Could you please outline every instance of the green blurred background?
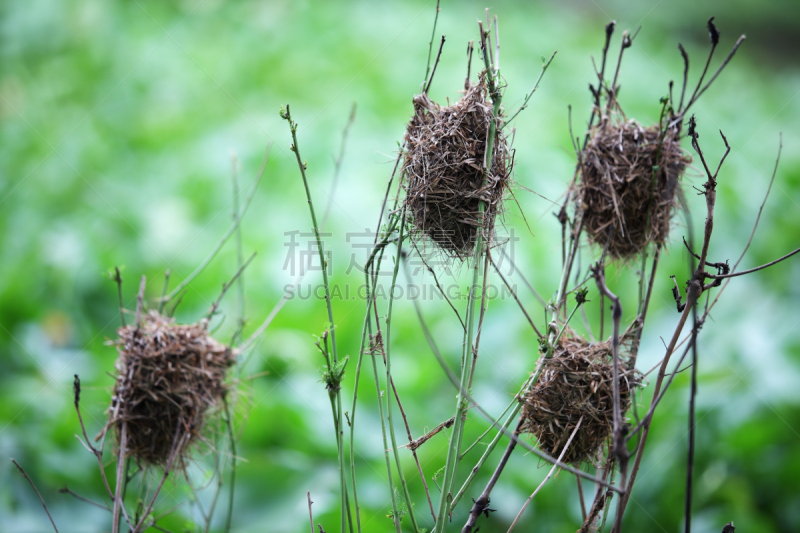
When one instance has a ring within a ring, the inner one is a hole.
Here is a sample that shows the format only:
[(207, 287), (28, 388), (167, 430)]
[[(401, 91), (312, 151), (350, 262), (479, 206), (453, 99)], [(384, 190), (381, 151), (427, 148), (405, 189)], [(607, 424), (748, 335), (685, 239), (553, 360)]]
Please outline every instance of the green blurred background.
[[(63, 485), (99, 502), (104, 496), (95, 460), (73, 436), (80, 431), (72, 403), (72, 376), (79, 373), (84, 383), (82, 405), (90, 436), (103, 427), (116, 353), (107, 343), (120, 323), (115, 286), (103, 274), (117, 264), (123, 267), (125, 307), (133, 309), (140, 275), (148, 276), (147, 298), (158, 297), (168, 267), (175, 285), (199, 264), (231, 223), (231, 154), (236, 154), (243, 188), (252, 184), (266, 146), (274, 142), (264, 177), (242, 226), (245, 254), (259, 253), (245, 274), (247, 335), (257, 327), (295, 277), (286, 267), (290, 231), (310, 231), (304, 193), (279, 107), (290, 102), (318, 211), (331, 201), (328, 244), (334, 283), (360, 285), (360, 273), (345, 274), (352, 253), (364, 257), (347, 233), (373, 231), (385, 185), (423, 76), (435, 2), (294, 2), (9, 0), (0, 3), (0, 363), (0, 531), (47, 532), (50, 526), (33, 492), (8, 459), (17, 459), (38, 485), (61, 532), (109, 531), (109, 514), (57, 492)], [(587, 84), (594, 81), (590, 57), (600, 55), (605, 22), (616, 18), (619, 30), (643, 26), (620, 71), (621, 101), (627, 114), (646, 125), (656, 122), (669, 79), (680, 80), (682, 65), (676, 43), (682, 42), (691, 55), (694, 81), (708, 49), (705, 21), (714, 14), (722, 37), (715, 66), (742, 32), (749, 36), (732, 63), (694, 108), (708, 159), (716, 162), (724, 150), (716, 131), (723, 130), (733, 149), (721, 173), (712, 260), (737, 259), (751, 232), (783, 136), (784, 151), (777, 177), (744, 269), (766, 262), (800, 245), (800, 6), (797, 2), (575, 0), (492, 3), (499, 18), (506, 108), (514, 110), (539, 75), (543, 57), (559, 52), (529, 107), (516, 121), (516, 198), (504, 220), (519, 238), (514, 259), (546, 297), (556, 290), (560, 267), (560, 227), (551, 212), (564, 193), (575, 163), (568, 130), (567, 105), (572, 105), (575, 132), (582, 132), (591, 107)], [(747, 533), (800, 530), (800, 261), (793, 260), (731, 283), (701, 334), (694, 530), (719, 531), (728, 520)], [(311, 491), (316, 521), (332, 532), (338, 529), (338, 477), (330, 407), (318, 370), (323, 363), (313, 343), (326, 321), (323, 301), (292, 299), (250, 353), (241, 375), (258, 376), (240, 386), (235, 423), (240, 436), (234, 531), (307, 532), (306, 492)], [(626, 521), (627, 531), (682, 530), (689, 372), (682, 372), (658, 412)], [(403, 298), (395, 305), (392, 335), (394, 375), (415, 437), (452, 416), (455, 392), (424, 343), (411, 303)], [(536, 362), (537, 342), (513, 300), (491, 302), (483, 333), (474, 397), (497, 415)], [(393, 531), (373, 379), (365, 364), (356, 430), (364, 531)], [(475, 38), (484, 3), (444, 1), (437, 32), (448, 37), (430, 94), (439, 101), (457, 98), (465, 76), (465, 42)], [(638, 367), (649, 370), (663, 353), (660, 337), (670, 335), (678, 319), (669, 291), (671, 274), (686, 278), (687, 258), (681, 246), (673, 243), (660, 269)], [(505, 531), (524, 500), (549, 470), (546, 465), (520, 451), (493, 492), (491, 520), (481, 519), (482, 531)], [(581, 522), (575, 480), (560, 473), (532, 503), (517, 531), (574, 531)], [(230, 244), (190, 287), (175, 316), (192, 322), (204, 314), (236, 267), (236, 249)], [(454, 367), (460, 354), (460, 327), (441, 301), (421, 302), (437, 342)], [(168, 483), (157, 510), (179, 507), (159, 524), (172, 531), (194, 530), (198, 515), (184, 482)], [(353, 300), (334, 302), (340, 353), (357, 354), (364, 304)], [(634, 316), (636, 264), (609, 270), (612, 288), (622, 294), (628, 321)], [(418, 450), (429, 485), (447, 453), (444, 432)], [(332, 190), (332, 163), (353, 101), (358, 105), (338, 186)], [(428, 529), (432, 520), (414, 465), (403, 451), (418, 519)], [(496, 462), (495, 454), (452, 520), (457, 531)], [(704, 218), (704, 202), (689, 189), (704, 180), (696, 168), (684, 180), (697, 227)], [(233, 292), (226, 300), (219, 338), (229, 338), (237, 301)], [(200, 482), (211, 455), (201, 446), (190, 475)], [(472, 412), (464, 442), (472, 442), (488, 425)], [(516, 281), (525, 304), (542, 321), (535, 299)], [(677, 218), (672, 243), (688, 232), (686, 222)], [(483, 446), (479, 446), (463, 461), (462, 479)], [(342, 393), (352, 397), (353, 362)], [(319, 284), (319, 271), (303, 281)], [(465, 267), (453, 282), (464, 283)]]

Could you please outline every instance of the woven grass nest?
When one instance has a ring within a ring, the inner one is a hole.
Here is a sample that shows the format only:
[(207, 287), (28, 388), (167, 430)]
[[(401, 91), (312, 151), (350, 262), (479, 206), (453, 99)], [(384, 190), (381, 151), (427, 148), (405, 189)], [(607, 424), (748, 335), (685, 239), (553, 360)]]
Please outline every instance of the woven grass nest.
[(146, 465), (167, 466), (170, 461), (183, 467), (188, 450), (201, 436), (209, 410), (217, 406), (227, 391), (225, 380), (228, 368), (234, 363), (235, 352), (210, 337), (204, 320), (197, 324), (185, 325), (175, 324), (172, 319), (151, 311), (137, 324), (119, 328), (116, 343), (119, 355), (116, 364), (117, 377), (109, 413), (109, 424), (116, 428), (118, 448), (120, 443), (123, 424), (126, 432), (125, 454)]
[(627, 259), (636, 256), (650, 243), (665, 244), (669, 234), (671, 217), (677, 201), (676, 197), (680, 179), (692, 158), (681, 151), (677, 127), (663, 133), (658, 125), (646, 128), (633, 121), (615, 122), (606, 118), (600, 125), (591, 129), (589, 141), (581, 154), (581, 177), (577, 184), (576, 200), (583, 215), (583, 227), (591, 241), (607, 249), (612, 258)]
[[(599, 453), (607, 442), (613, 430), (613, 371), (611, 342), (590, 343), (570, 333), (568, 337), (560, 339), (552, 357), (540, 359), (541, 374), (535, 384), (524, 397), (522, 432), (534, 434), (542, 450), (555, 457), (559, 457), (565, 445), (581, 418), (582, 422), (562, 461), (575, 465), (587, 462), (599, 464)], [(626, 358), (621, 356), (619, 384), (622, 415), (631, 406), (631, 391), (640, 381), (636, 371), (627, 369)]]
[[(485, 177), (485, 156), (490, 125), (494, 119), (492, 103), (486, 99), (488, 91), (484, 73), (477, 84), (469, 87), (459, 101), (449, 106), (441, 106), (433, 101), (424, 93), (414, 97), (414, 115), (407, 127), (404, 166), (406, 195), (405, 205), (417, 234), (430, 238), (449, 258), (466, 259), (472, 254), (478, 232), (489, 240), (492, 234), (496, 215), (501, 211), (503, 196), (508, 187), (511, 168), (509, 150), (502, 130), (497, 130), (492, 152), (491, 172)], [(485, 202), (484, 214), (479, 213), (480, 200)]]

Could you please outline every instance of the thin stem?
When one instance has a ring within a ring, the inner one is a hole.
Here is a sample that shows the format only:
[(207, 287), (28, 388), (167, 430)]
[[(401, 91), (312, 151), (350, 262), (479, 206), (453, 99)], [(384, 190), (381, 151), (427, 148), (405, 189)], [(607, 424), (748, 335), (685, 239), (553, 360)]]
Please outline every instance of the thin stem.
[(518, 110), (511, 115), (508, 119), (504, 120), (503, 128), (508, 124), (514, 120), (518, 114), (526, 108), (528, 103), (530, 99), (538, 88), (540, 82), (547, 69), (550, 65), (554, 58), (557, 53), (555, 50), (550, 58), (543, 66), (539, 76), (536, 81), (531, 91), (525, 97), (522, 104)]
[(125, 461), (125, 451), (127, 444), (127, 424), (124, 420), (121, 425), (119, 448), (117, 458), (116, 487), (114, 494), (113, 510), (112, 517), (112, 533), (119, 533), (120, 527), (120, 509), (124, 504), (121, 497), (123, 484), (125, 483), (124, 469)]
[(59, 493), (65, 493), (70, 495), (79, 500), (112, 513), (112, 509), (106, 505), (96, 502), (80, 495), (73, 491), (67, 487), (63, 487), (65, 488), (59, 489)]
[(709, 87), (718, 76), (732, 58), (741, 44), (745, 39), (746, 35), (741, 35), (737, 40), (734, 46), (729, 54), (714, 74), (702, 89), (696, 92), (686, 105), (686, 108), (681, 111), (681, 115), (685, 114), (694, 102), (696, 102), (699, 98)]
[[(351, 108), (347, 121), (342, 131), (339, 153), (334, 160), (334, 164), (333, 177), (331, 187), (331, 200), (337, 188), (340, 176), (350, 130), (355, 120), (357, 107), (355, 102), (352, 102)], [(330, 214), (334, 201), (328, 201), (322, 219), (321, 227), (325, 226)]]
[(206, 316), (209, 319), (213, 317), (226, 293), (230, 288), (242, 274), (244, 270), (252, 261), (256, 257), (255, 251), (238, 269), (232, 278), (228, 282), (224, 284), (220, 294), (216, 301), (212, 305)]
[[(419, 250), (415, 242), (412, 240), (412, 245), (429, 273), (432, 275), (436, 286), (442, 296), (456, 316), (462, 327), (465, 331), (466, 326), (458, 311), (442, 287), (436, 274), (434, 269), (428, 264), (423, 254)], [(406, 267), (406, 273), (409, 281), (413, 280), (411, 274)]]
[[(405, 207), (401, 216), (400, 231), (397, 246), (397, 252), (389, 294), (388, 308), (386, 319), (386, 337), (384, 341), (384, 350), (386, 373), (386, 384), (392, 385), (391, 368), (391, 338), (390, 334), (391, 330), (391, 319), (394, 299), (393, 294), (396, 283), (401, 261), (402, 247), (404, 236), (404, 231), (406, 216)], [(390, 398), (387, 401), (387, 418), (392, 447), (396, 466), (403, 491), (406, 501), (407, 509), (413, 530), (418, 533), (418, 528), (415, 517), (411, 498), (408, 489), (399, 455), (392, 416), (392, 402)], [(399, 521), (399, 517), (395, 518)]]
[(580, 477), (576, 476), (575, 479), (576, 479), (579, 497), (579, 501), (581, 510), (582, 522), (585, 522), (587, 517), (587, 512), (585, 502), (584, 494)]
[[(393, 485), (392, 470), (389, 455), (389, 446), (386, 431), (386, 422), (384, 417), (383, 402), (384, 393), (381, 391), (376, 359), (376, 352), (383, 350), (382, 341), (377, 344), (371, 349), (371, 354), (373, 366), (373, 371), (378, 401), (381, 424), (385, 461), (387, 470), (388, 482), (390, 489)], [(395, 496), (394, 490), (390, 490), (393, 522), (397, 533), (402, 533), (400, 525), (398, 508)]]
[(216, 245), (208, 255), (193, 272), (164, 298), (165, 302), (173, 299), (201, 273), (214, 258), (230, 237), (232, 236), (239, 226), (254, 196), (260, 181), (264, 173), (269, 157), (270, 147), (268, 147), (260, 169), (250, 192), (246, 198), (241, 211), (226, 232), (220, 239)]
[(571, 232), (570, 241), (570, 252), (567, 264), (562, 272), (562, 277), (559, 284), (559, 290), (556, 299), (557, 310), (560, 311), (563, 307), (566, 297), (566, 289), (572, 269), (579, 245), (580, 236), (583, 226), (583, 218), (581, 218), (575, 231)]
[[(681, 333), (691, 311), (691, 309), (696, 303), (700, 290), (695, 283), (691, 283), (687, 292), (687, 304), (683, 312), (670, 342), (668, 346), (657, 377), (654, 388), (653, 399), (652, 405), (658, 397), (666, 373), (666, 369), (672, 354), (673, 354)], [(642, 455), (649, 433), (650, 423), (652, 419), (652, 414), (650, 413), (642, 420), (642, 425), (643, 431), (637, 447), (633, 465), (631, 471), (630, 477), (625, 490), (625, 494), (620, 499), (620, 506), (617, 513), (623, 514), (632, 490), (641, 461)], [(654, 412), (652, 406), (650, 411)]]
[(310, 533), (314, 533), (313, 519), (312, 506), (313, 503), (310, 497), (310, 491), (308, 491), (307, 494), (308, 506), (310, 525)]
[[(361, 343), (356, 366), (352, 408), (350, 415), (350, 459), (351, 475), (353, 486), (353, 497), (355, 509), (357, 531), (361, 533), (360, 508), (358, 499), (355, 470), (355, 447), (354, 430), (361, 368), (368, 334), (371, 338), (371, 318), (372, 306), (376, 304), (374, 294), (370, 292), (370, 279), (369, 270), (376, 256), (382, 257), (387, 242), (392, 231), (389, 229), (380, 244), (375, 246), (364, 268), (367, 305), (367, 309), (362, 330)], [(379, 393), (378, 398), (380, 404), (381, 398)], [(371, 346), (369, 351), (373, 351)]]
[[(779, 148), (775, 163), (768, 187), (760, 206), (754, 225), (747, 243), (741, 254), (730, 271), (735, 272), (741, 262), (749, 249), (759, 224), (762, 213), (771, 191), (772, 186), (774, 182), (779, 164), (782, 150), (782, 133), (779, 138)], [(716, 305), (722, 293), (727, 287), (731, 280), (726, 280), (725, 284), (718, 292), (714, 300), (709, 307), (705, 314)]]
[(31, 479), (22, 467), (12, 458), (11, 460), (12, 462), (20, 472), (22, 476), (26, 479), (36, 493), (44, 509), (44, 510), (48, 517), (55, 532), (58, 533), (58, 530), (44, 500), (39, 491)]
[(526, 318), (539, 339), (544, 337), (540, 332), (516, 294), (507, 280), (500, 271), (496, 264), (492, 258), (490, 258), (492, 266), (494, 267), (495, 272), (499, 275), (501, 279), (509, 290), (512, 295)]
[(685, 533), (690, 533), (691, 529), (692, 499), (695, 448), (695, 420), (697, 385), (697, 368), (698, 364), (697, 349), (698, 320), (697, 313), (697, 306), (692, 306), (692, 314), (693, 322), (691, 347), (692, 357), (691, 380), (689, 407), (689, 440), (687, 454), (686, 487), (685, 504)]
[[(163, 311), (164, 306), (166, 302), (165, 298), (168, 290), (169, 280), (171, 273), (171, 269), (167, 268), (164, 274), (164, 283), (161, 296), (158, 302), (158, 312), (160, 315)], [(124, 327), (124, 321), (123, 324)]]
[(501, 254), (503, 258), (509, 260), (514, 270), (512, 274), (516, 273), (526, 286), (531, 292), (539, 303), (544, 307), (546, 307), (547, 303), (541, 295), (536, 290), (531, 283), (525, 276), (517, 267), (513, 259), (508, 256), (501, 247)]
[(232, 417), (231, 411), (226, 398), (223, 398), (226, 416), (225, 420), (229, 437), (231, 450), (231, 462), (230, 485), (228, 497), (228, 507), (226, 515), (224, 532), (228, 533), (231, 528), (234, 504), (235, 487), (237, 459), (236, 440), (233, 430)]
[[(434, 533), (443, 533), (445, 528), (451, 507), (452, 495), (451, 491), (454, 484), (463, 431), (464, 420), (469, 404), (464, 395), (468, 390), (469, 379), (472, 374), (472, 343), (474, 332), (476, 294), (485, 245), (482, 231), (477, 232), (473, 262), (473, 274), (468, 297), (466, 316), (467, 327), (463, 343), (462, 364), (454, 426), (451, 434), (445, 466), (443, 485)], [(486, 69), (489, 74), (488, 79), (489, 90), (493, 103), (493, 114), (489, 127), (484, 158), (484, 168), (483, 183), (485, 184), (491, 172), (494, 150), (494, 144), (502, 97), (497, 88), (497, 79), (499, 79), (499, 65), (490, 66), (487, 36), (483, 31), (482, 24), (479, 23), (481, 34), (481, 48)], [(485, 202), (481, 200), (479, 204), (478, 216), (482, 219), (485, 213)]]
[[(232, 215), (233, 221), (235, 221), (239, 210), (239, 184), (237, 168), (237, 158), (235, 154), (231, 154), (231, 173), (233, 192), (233, 204)], [(244, 322), (245, 304), (244, 277), (240, 274), (238, 282), (238, 303), (239, 311), (238, 328), (243, 327)], [(244, 261), (243, 256), (243, 250), (241, 224), (239, 224), (235, 232), (236, 248), (237, 265), (240, 271), (242, 270)]]
[[(489, 432), (491, 432), (494, 427), (494, 424), (492, 424), (469, 446), (462, 452), (460, 459), (463, 459), (474, 447), (478, 445)], [(499, 421), (499, 419), (507, 415), (507, 414), (514, 406), (519, 404), (518, 394), (506, 407), (502, 413), (497, 417)], [(525, 386), (527, 388), (527, 380)], [(508, 423), (510, 424), (510, 420)]]
[[(281, 112), (281, 116), (289, 123), (292, 140), (291, 150), (294, 152), (303, 182), (307, 200), (320, 261), (325, 292), (325, 299), (328, 318), (333, 364), (337, 365), (339, 361), (335, 327), (327, 270), (327, 263), (309, 187), (306, 172), (306, 163), (301, 159), (297, 137), (297, 123), (293, 121), (290, 112), (290, 107), (287, 103), (285, 110)], [(347, 491), (346, 477), (344, 464), (342, 434), (343, 430), (341, 416), (337, 417), (334, 409), (334, 422), (336, 426), (336, 433), (340, 475), (340, 487), (342, 503), (342, 521), (341, 528), (343, 533), (346, 529), (346, 519), (350, 514)], [(341, 411), (340, 386), (331, 393), (336, 396), (330, 400)]]
[[(612, 318), (613, 322), (612, 345), (613, 370), (612, 374), (613, 384), (613, 424), (612, 447), (613, 453), (619, 464), (621, 477), (620, 484), (627, 491), (627, 468), (629, 456), (623, 431), (623, 423), (621, 409), (621, 402), (619, 386), (619, 377), (620, 373), (619, 364), (620, 332), (620, 323), (622, 315), (622, 308), (619, 298), (607, 288), (601, 264), (597, 263), (592, 269), (599, 291), (607, 296), (612, 302)], [(621, 532), (621, 523), (623, 515), (623, 499), (620, 497), (618, 509), (613, 530), (617, 533)]]
[[(547, 475), (537, 487), (523, 505), (506, 533), (510, 533), (516, 525), (527, 507), (535, 496), (552, 476), (557, 468), (554, 464), (553, 466)], [(562, 461), (567, 451), (583, 420), (583, 416), (581, 416), (557, 460)]]
[(293, 143), (290, 149), (294, 152), (304, 185), (307, 200), (320, 261), (325, 292), (326, 309), (327, 309), (333, 359), (333, 363), (338, 363), (338, 357), (337, 344), (335, 340), (335, 327), (327, 271), (327, 263), (322, 240), (320, 235), (313, 203), (311, 196), (306, 173), (306, 163), (301, 159), (297, 139), (297, 124), (292, 120), (290, 112), (290, 107), (287, 103), (283, 118), (289, 122)]
[[(513, 408), (500, 428), (478, 461), (471, 470), (467, 478), (453, 499), (452, 506), (455, 507), (471, 485), (477, 474), (483, 466), (488, 458), (494, 450), (501, 437), (505, 434), (504, 432), (516, 418), (521, 408), (521, 404), (518, 395), (512, 402), (509, 407), (513, 405)], [(526, 381), (526, 384), (521, 388), (521, 393), (527, 388), (529, 381)], [(487, 430), (487, 432), (497, 425), (493, 423)]]
[(752, 273), (765, 269), (791, 257), (800, 252), (800, 248), (799, 248), (775, 260), (763, 265), (748, 270), (736, 272), (728, 274), (717, 275), (705, 273), (704, 277), (718, 280), (735, 277)]
[(115, 275), (113, 279), (116, 283), (118, 291), (118, 296), (120, 316), (122, 325), (124, 328), (126, 325), (125, 316), (125, 312), (123, 300), (122, 289), (122, 279), (119, 267), (115, 266)]
[(439, 62), (445, 41), (445, 37), (446, 36), (442, 35), (441, 41), (438, 54), (436, 59), (434, 63), (433, 69), (430, 74), (430, 79), (429, 77), (426, 87), (425, 85), (424, 93), (428, 93), (431, 84), (433, 80), (434, 75)]
[(488, 506), (490, 502), (490, 495), (513, 451), (518, 441), (517, 437), (519, 435), (523, 425), (523, 421), (521, 418), (514, 432), (514, 438), (511, 439), (497, 467), (482, 493), (475, 502), (471, 510), (467, 521), (462, 529), (462, 533), (471, 533), (476, 523), (479, 516), (483, 513), (488, 511)]
[[(432, 31), (431, 38), (429, 45), (425, 78), (423, 83), (423, 87), (428, 87), (430, 83), (431, 73), (431, 61), (433, 46), (436, 30), (440, 8), (440, 0), (437, 0), (435, 15)], [(427, 89), (424, 91), (427, 92)]]
[(139, 533), (145, 524), (146, 520), (149, 515), (162, 488), (170, 472), (174, 462), (188, 435), (188, 432), (179, 438), (177, 428), (176, 429), (176, 434), (173, 443), (173, 448), (158, 485), (148, 505), (143, 514), (141, 519), (132, 530), (132, 533)]

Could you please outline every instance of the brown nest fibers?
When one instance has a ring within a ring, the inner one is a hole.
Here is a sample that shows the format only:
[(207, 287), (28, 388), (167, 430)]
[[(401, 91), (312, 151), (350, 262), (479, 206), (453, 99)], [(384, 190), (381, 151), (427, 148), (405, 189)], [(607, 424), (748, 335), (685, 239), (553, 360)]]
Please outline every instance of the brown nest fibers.
[[(555, 457), (559, 457), (577, 424), (581, 424), (564, 456), (563, 462), (578, 465), (583, 462), (597, 463), (598, 453), (607, 441), (613, 430), (613, 370), (611, 342), (590, 343), (571, 334), (559, 341), (551, 358), (541, 358), (539, 365), (541, 373), (537, 381), (524, 398), (522, 431), (533, 434), (543, 450)], [(622, 414), (631, 406), (631, 389), (640, 383), (636, 372), (627, 368), (626, 358), (621, 357), (619, 383)]]
[[(459, 101), (449, 106), (441, 106), (433, 101), (424, 93), (414, 97), (414, 116), (408, 125), (405, 137), (406, 151), (403, 169), (406, 176), (405, 186), (406, 190), (405, 206), (410, 214), (410, 220), (418, 235), (422, 235), (435, 242), (444, 253), (451, 258), (464, 259), (470, 257), (479, 231), (488, 240), (491, 236), (496, 215), (501, 209), (503, 196), (508, 186), (511, 167), (507, 142), (501, 129), (497, 130), (493, 147), (491, 171), (487, 175), (484, 163), (489, 129), (494, 116), (491, 101), (487, 100), (487, 88), (485, 76), (481, 74), (478, 84), (470, 86)], [(480, 213), (480, 201), (484, 201), (485, 211)]]
[(172, 461), (183, 466), (187, 450), (201, 435), (209, 409), (218, 405), (227, 390), (225, 379), (227, 370), (234, 362), (234, 351), (210, 337), (203, 321), (198, 324), (184, 325), (175, 324), (172, 319), (151, 311), (137, 324), (119, 328), (116, 343), (119, 355), (116, 365), (117, 377), (109, 415), (109, 425), (116, 427), (118, 448), (125, 428), (125, 453), (139, 462), (150, 465), (167, 466)]
[(591, 241), (607, 249), (612, 258), (628, 259), (643, 251), (650, 242), (662, 245), (667, 241), (680, 178), (691, 158), (681, 150), (678, 130), (674, 128), (663, 132), (658, 125), (646, 129), (634, 121), (616, 123), (606, 118), (600, 126), (592, 128), (589, 141), (581, 154), (581, 178), (577, 185), (576, 200), (583, 215), (583, 227)]

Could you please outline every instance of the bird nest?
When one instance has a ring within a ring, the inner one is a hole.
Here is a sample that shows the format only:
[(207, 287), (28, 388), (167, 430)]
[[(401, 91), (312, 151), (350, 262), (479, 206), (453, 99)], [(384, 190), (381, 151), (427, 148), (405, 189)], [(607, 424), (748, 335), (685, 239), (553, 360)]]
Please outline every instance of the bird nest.
[[(559, 341), (551, 358), (541, 358), (538, 366), (541, 373), (537, 381), (524, 397), (522, 432), (533, 434), (543, 450), (555, 457), (559, 457), (580, 420), (580, 425), (563, 458), (563, 462), (575, 465), (585, 462), (598, 463), (598, 454), (613, 432), (613, 367), (611, 342), (590, 343), (566, 331), (566, 337)], [(621, 357), (619, 373), (620, 408), (623, 415), (630, 406), (632, 389), (639, 384), (640, 380), (635, 370), (628, 369), (629, 359)], [(632, 353), (632, 337), (628, 337), (626, 353)]]
[[(406, 151), (403, 169), (406, 177), (405, 186), (406, 192), (405, 205), (417, 234), (430, 238), (449, 258), (467, 259), (472, 253), (478, 233), (488, 240), (492, 234), (496, 215), (501, 211), (503, 196), (508, 187), (511, 165), (507, 142), (501, 129), (496, 130), (492, 151), (491, 170), (486, 172), (485, 160), (490, 125), (495, 118), (491, 101), (487, 100), (487, 88), (485, 75), (480, 75), (478, 84), (470, 86), (459, 101), (449, 106), (441, 106), (433, 101), (424, 93), (414, 97), (414, 115), (407, 127), (405, 138)], [(484, 211), (479, 210), (482, 201), (484, 205)]]
[(210, 337), (204, 320), (197, 324), (183, 325), (175, 324), (172, 320), (152, 311), (137, 324), (119, 328), (116, 343), (119, 354), (116, 364), (116, 382), (109, 415), (109, 424), (116, 428), (118, 448), (125, 441), (123, 452), (141, 463), (166, 467), (174, 462), (183, 466), (188, 449), (201, 436), (209, 410), (220, 403), (227, 391), (225, 380), (228, 368), (234, 363), (235, 352)]
[(665, 244), (669, 234), (671, 217), (677, 201), (676, 196), (680, 179), (691, 159), (680, 148), (678, 128), (672, 128), (665, 131), (657, 125), (645, 129), (634, 121), (615, 123), (607, 118), (590, 131), (590, 138), (581, 154), (581, 177), (576, 186), (576, 197), (583, 219), (583, 227), (591, 241), (607, 249), (612, 257), (622, 259), (631, 258), (641, 252), (650, 243)]

